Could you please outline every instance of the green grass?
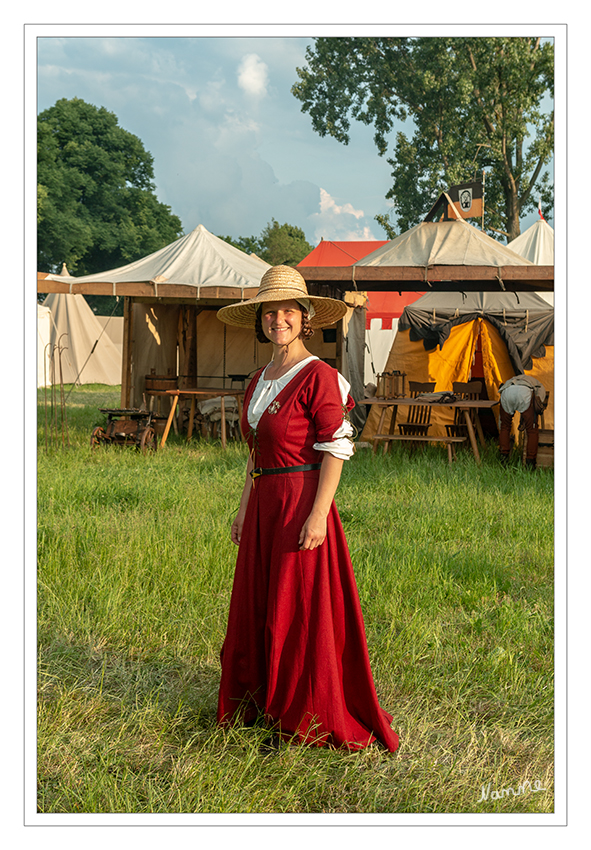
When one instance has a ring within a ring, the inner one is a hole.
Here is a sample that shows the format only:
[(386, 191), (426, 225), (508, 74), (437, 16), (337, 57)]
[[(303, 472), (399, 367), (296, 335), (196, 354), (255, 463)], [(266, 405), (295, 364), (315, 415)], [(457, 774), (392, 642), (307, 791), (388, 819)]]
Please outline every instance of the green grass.
[[(170, 436), (166, 448), (149, 456), (116, 447), (90, 451), (90, 430), (104, 419), (96, 408), (119, 406), (118, 389), (96, 386), (73, 390), (68, 399), (68, 449), (45, 440), (43, 391), (39, 392), (38, 519), (38, 642), (39, 646), (38, 807), (42, 813), (96, 812), (101, 813), (545, 813), (553, 811), (553, 472), (500, 467), (494, 444), (485, 448), (480, 468), (464, 450), (450, 469), (444, 449), (427, 447), (410, 455), (404, 446), (395, 446), (386, 458), (361, 449), (345, 466), (337, 500), (353, 558), (364, 615), (372, 667), (381, 704), (391, 713), (402, 744), (394, 756), (373, 747), (361, 754), (290, 746), (271, 754), (260, 751), (262, 730), (217, 728), (215, 721), (220, 647), (223, 640), (236, 552), (228, 532), (240, 496), (246, 459), (245, 446), (232, 442), (224, 453), (219, 444)], [(537, 780), (545, 790), (478, 802), (483, 784), (498, 791)]]

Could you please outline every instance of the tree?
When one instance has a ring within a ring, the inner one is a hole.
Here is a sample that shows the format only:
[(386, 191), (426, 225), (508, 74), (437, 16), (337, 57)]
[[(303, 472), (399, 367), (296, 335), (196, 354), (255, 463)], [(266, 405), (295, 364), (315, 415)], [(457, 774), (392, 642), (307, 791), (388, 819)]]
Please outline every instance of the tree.
[(182, 235), (182, 223), (169, 207), (159, 202), (154, 193), (153, 159), (138, 137), (120, 127), (116, 116), (102, 107), (98, 108), (77, 98), (61, 100), (38, 116), (38, 269), (59, 272), (64, 261), (71, 274), (90, 274), (132, 262), (165, 246)]
[(248, 254), (254, 254), (259, 256), (264, 249), (258, 238), (254, 236), (234, 238), (230, 236), (218, 236), (223, 240)]
[(285, 264), (295, 266), (314, 249), (307, 241), (302, 228), (285, 223), (281, 225), (273, 218), (262, 231), (260, 239), (263, 249), (261, 258), (273, 265)]
[[(412, 138), (398, 131), (391, 164), (393, 183), (385, 198), (393, 201), (399, 227), (404, 231), (422, 220), (441, 191), (486, 172), (486, 229), (505, 232), (510, 240), (520, 234), (519, 216), (536, 207), (540, 197), (545, 208), (552, 205), (552, 191), (548, 174), (541, 171), (552, 158), (554, 114), (543, 110), (544, 97), (553, 97), (553, 45), (538, 38), (318, 38), (306, 52), (307, 67), (296, 70), (300, 79), (291, 90), (302, 103), (302, 111), (310, 114), (313, 129), (322, 136), (330, 135), (346, 145), (349, 141), (350, 118), (374, 127), (374, 140), (380, 155), (385, 155), (395, 120), (414, 122)], [(380, 223), (387, 224), (386, 217), (380, 216)]]
[(253, 236), (234, 239), (228, 236), (219, 237), (236, 247), (249, 253), (254, 253), (261, 259), (272, 265), (286, 264), (292, 266), (296, 265), (313, 250), (313, 246), (308, 243), (303, 230), (296, 226), (285, 223), (281, 225), (273, 218), (266, 226), (258, 238)]

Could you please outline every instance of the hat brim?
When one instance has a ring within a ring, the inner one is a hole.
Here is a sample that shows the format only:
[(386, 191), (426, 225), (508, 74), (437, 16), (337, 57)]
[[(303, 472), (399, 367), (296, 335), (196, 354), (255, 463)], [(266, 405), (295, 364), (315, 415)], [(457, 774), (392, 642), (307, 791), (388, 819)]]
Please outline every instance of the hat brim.
[(347, 309), (347, 303), (331, 298), (304, 294), (301, 290), (285, 288), (286, 289), (276, 289), (272, 292), (264, 292), (246, 301), (226, 306), (217, 311), (217, 317), (223, 322), (230, 325), (255, 329), (256, 307), (265, 302), (276, 301), (299, 300), (306, 297), (314, 308), (315, 314), (310, 320), (311, 328), (318, 329), (334, 324), (345, 316)]

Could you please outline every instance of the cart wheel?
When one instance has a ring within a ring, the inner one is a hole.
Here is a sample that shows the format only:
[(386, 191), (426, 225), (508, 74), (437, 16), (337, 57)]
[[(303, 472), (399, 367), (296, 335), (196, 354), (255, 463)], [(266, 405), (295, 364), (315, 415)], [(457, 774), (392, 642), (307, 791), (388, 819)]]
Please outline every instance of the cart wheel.
[(155, 451), (157, 447), (157, 441), (155, 431), (152, 427), (148, 427), (144, 429), (142, 434), (140, 444), (140, 449), (144, 455), (147, 451)]
[(93, 429), (90, 440), (90, 445), (92, 449), (96, 448), (105, 440), (106, 434), (105, 430), (102, 427), (98, 426)]

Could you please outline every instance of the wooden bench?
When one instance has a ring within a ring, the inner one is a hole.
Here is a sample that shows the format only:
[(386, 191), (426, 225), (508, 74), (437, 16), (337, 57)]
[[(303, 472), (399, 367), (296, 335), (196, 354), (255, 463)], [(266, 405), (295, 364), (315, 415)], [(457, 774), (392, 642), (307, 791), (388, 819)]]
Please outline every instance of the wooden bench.
[(374, 441), (374, 447), (377, 447), (377, 440), (385, 442), (384, 453), (387, 451), (387, 443), (391, 441), (401, 441), (430, 443), (443, 443), (447, 445), (448, 457), (450, 465), (456, 457), (455, 448), (455, 443), (462, 443), (466, 441), (467, 437), (447, 436), (441, 436), (389, 434), (376, 434), (373, 439)]

